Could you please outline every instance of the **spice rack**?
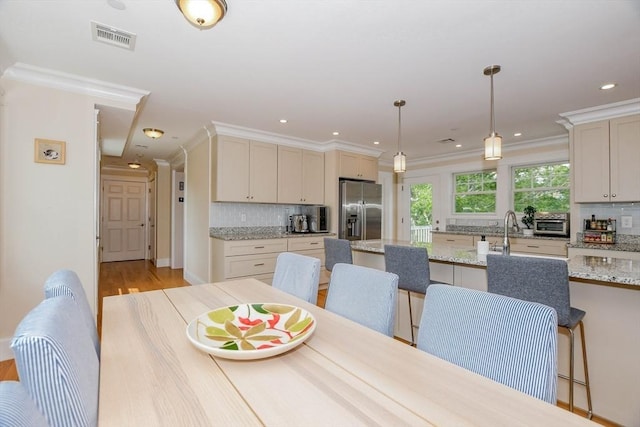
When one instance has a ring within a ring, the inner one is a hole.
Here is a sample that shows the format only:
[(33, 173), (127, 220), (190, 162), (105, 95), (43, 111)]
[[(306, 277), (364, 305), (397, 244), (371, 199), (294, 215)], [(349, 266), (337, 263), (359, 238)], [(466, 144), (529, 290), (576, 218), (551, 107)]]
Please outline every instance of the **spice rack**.
[(583, 243), (604, 244), (614, 244), (616, 240), (616, 220), (612, 219), (596, 219), (593, 215), (591, 219), (585, 219), (584, 223), (583, 238)]

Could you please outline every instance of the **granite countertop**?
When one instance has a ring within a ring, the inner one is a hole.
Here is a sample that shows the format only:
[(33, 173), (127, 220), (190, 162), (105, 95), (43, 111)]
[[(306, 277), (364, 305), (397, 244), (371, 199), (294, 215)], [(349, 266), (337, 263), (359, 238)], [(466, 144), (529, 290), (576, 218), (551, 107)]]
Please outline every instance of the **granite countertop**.
[[(611, 257), (599, 257), (578, 255), (569, 259), (565, 258), (549, 256), (544, 257), (563, 259), (567, 260), (570, 278), (582, 279), (615, 284), (630, 285), (640, 290), (640, 260), (634, 260)], [(406, 241), (388, 240), (369, 240), (367, 241), (353, 241), (351, 245), (353, 250), (366, 252), (384, 254), (384, 244), (396, 244), (423, 247), (427, 248), (430, 260), (456, 264), (486, 267), (486, 255), (479, 255), (475, 249), (456, 247), (431, 243), (411, 243)], [(540, 257), (540, 255), (532, 255), (526, 254), (526, 256)]]
[[(489, 237), (503, 237), (505, 232), (501, 231), (492, 230), (472, 231), (463, 230), (443, 231), (439, 231), (433, 230), (432, 233), (436, 234), (468, 235), (479, 236), (483, 235)], [(568, 242), (571, 240), (567, 237), (555, 236), (542, 236), (540, 235), (526, 236), (521, 232), (515, 232), (509, 231), (509, 237), (512, 238), (537, 239), (540, 240), (548, 240), (563, 241)]]
[(304, 233), (294, 233), (288, 232), (282, 227), (213, 227), (209, 229), (209, 237), (228, 241), (241, 240), (257, 240), (266, 239), (289, 238), (311, 237), (330, 236), (335, 236), (335, 233), (326, 232)]
[(574, 243), (569, 243), (567, 246), (570, 248), (578, 248), (600, 250), (618, 251), (627, 252), (640, 252), (640, 244), (636, 243), (625, 243), (623, 242), (611, 244), (605, 244), (591, 243), (578, 242)]

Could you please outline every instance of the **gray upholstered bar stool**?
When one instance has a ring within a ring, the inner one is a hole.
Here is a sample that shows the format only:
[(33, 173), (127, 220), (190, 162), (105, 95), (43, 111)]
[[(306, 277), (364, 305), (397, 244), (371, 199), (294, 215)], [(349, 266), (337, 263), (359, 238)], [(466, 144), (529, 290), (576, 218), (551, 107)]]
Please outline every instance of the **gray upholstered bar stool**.
[[(559, 374), (560, 378), (569, 379), (569, 410), (573, 413), (574, 399), (574, 382), (586, 386), (586, 392), (588, 408), (587, 417), (592, 419), (592, 405), (588, 371), (583, 318), (587, 312), (570, 306), (570, 300), (568, 268), (566, 261), (559, 259), (496, 255), (487, 255), (487, 269), (488, 291), (519, 299), (541, 303), (552, 307), (557, 311), (558, 325), (566, 329), (570, 334), (569, 377)], [(574, 376), (574, 330), (580, 326), (585, 381), (576, 380)]]
[(330, 273), (332, 270), (334, 265), (338, 263), (353, 264), (352, 254), (350, 240), (325, 237), (324, 240), (325, 262), (325, 267)]
[(428, 286), (433, 283), (430, 278), (428, 253), (426, 248), (395, 245), (384, 245), (385, 271), (397, 274), (399, 277), (398, 288), (407, 291), (408, 297), (411, 334), (411, 345), (416, 346), (414, 329), (419, 327), (419, 319), (414, 322), (411, 301), (411, 292), (425, 294)]

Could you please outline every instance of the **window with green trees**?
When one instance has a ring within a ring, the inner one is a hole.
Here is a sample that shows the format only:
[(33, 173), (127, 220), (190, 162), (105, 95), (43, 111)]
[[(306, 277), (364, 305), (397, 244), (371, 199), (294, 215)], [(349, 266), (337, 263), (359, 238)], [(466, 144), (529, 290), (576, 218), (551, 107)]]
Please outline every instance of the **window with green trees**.
[(523, 212), (525, 207), (529, 205), (535, 207), (537, 211), (550, 212), (568, 212), (570, 208), (570, 167), (569, 163), (558, 163), (556, 164), (544, 164), (513, 168), (513, 204), (515, 212)]
[(496, 169), (469, 173), (454, 174), (455, 190), (454, 195), (455, 213), (465, 214), (466, 213), (472, 214), (483, 213), (496, 213), (497, 173)]

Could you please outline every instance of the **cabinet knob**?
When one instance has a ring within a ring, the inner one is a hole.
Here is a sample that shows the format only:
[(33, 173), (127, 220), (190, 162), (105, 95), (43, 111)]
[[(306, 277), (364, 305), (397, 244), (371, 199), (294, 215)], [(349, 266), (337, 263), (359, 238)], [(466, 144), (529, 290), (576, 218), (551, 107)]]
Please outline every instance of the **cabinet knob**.
[(608, 197), (608, 194), (603, 194), (603, 197), (606, 198)]
[(250, 197), (251, 196), (246, 196), (246, 199), (249, 199)]
[(616, 196), (616, 194), (615, 193), (610, 196), (615, 198)]

